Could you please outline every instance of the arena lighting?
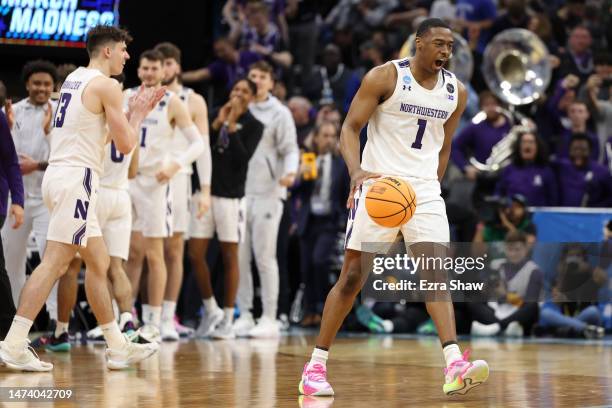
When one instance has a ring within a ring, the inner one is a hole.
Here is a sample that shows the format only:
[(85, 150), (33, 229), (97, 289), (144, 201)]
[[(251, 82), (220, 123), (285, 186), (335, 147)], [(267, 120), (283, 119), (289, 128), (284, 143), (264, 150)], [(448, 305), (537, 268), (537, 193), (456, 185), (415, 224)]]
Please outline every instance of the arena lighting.
[(64, 47), (69, 48), (85, 48), (85, 35), (89, 28), (99, 24), (112, 25), (118, 25), (120, 0), (0, 0), (0, 44), (19, 45)]

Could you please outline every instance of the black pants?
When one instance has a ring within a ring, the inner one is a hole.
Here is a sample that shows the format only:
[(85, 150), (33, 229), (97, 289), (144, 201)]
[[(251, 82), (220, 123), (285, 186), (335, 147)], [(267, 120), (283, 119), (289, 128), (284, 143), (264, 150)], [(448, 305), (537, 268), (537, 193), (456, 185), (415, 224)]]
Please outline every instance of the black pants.
[(502, 330), (505, 330), (509, 323), (516, 321), (520, 323), (524, 330), (525, 334), (529, 334), (533, 326), (537, 321), (539, 316), (539, 308), (537, 303), (525, 303), (509, 316), (501, 320), (496, 318), (495, 315), (494, 310), (485, 303), (465, 303), (470, 313), (471, 319), (484, 324), (488, 324), (499, 323)]
[[(5, 268), (5, 261), (2, 243), (0, 238), (0, 339), (4, 339), (10, 327), (16, 311), (13, 301), (10, 283), (7, 272)], [(5, 218), (4, 216), (0, 216), (0, 228), (2, 228)]]
[(302, 281), (305, 285), (305, 309), (306, 313), (322, 313), (324, 302), (330, 285), (329, 280), (331, 261), (331, 256), (334, 251), (337, 233), (336, 222), (329, 217), (321, 217), (313, 216), (304, 234), (300, 240)]
[(289, 231), (291, 225), (290, 206), (290, 200), (285, 200), (283, 203), (283, 213), (281, 219), (277, 240), (277, 256), (279, 272), (279, 286), (278, 309), (278, 314), (289, 314), (291, 303), (291, 287), (290, 283), (291, 279), (289, 271), (289, 244), (290, 240)]

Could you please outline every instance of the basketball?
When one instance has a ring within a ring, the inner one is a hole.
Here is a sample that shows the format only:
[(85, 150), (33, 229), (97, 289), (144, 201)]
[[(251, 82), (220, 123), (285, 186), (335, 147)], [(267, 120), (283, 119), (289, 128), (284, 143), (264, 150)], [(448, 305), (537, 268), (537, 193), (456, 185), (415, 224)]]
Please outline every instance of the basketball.
[(392, 177), (384, 177), (376, 182), (370, 187), (365, 200), (366, 209), (370, 217), (378, 224), (384, 227), (391, 228), (402, 226), (410, 220), (416, 209), (416, 196), (414, 191), (410, 184), (400, 179)]

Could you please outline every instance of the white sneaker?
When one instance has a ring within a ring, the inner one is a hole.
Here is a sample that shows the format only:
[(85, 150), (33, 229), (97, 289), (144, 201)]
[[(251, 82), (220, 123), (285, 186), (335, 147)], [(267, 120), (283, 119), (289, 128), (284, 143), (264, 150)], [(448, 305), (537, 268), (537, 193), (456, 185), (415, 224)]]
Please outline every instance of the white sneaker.
[(194, 335), (195, 334), (195, 330), (193, 328), (185, 326), (181, 324), (176, 316), (174, 318), (174, 322), (175, 328), (178, 333), (180, 337), (190, 337)]
[(0, 364), (4, 364), (9, 368), (14, 370), (44, 372), (53, 370), (53, 364), (41, 361), (33, 348), (29, 346), (30, 340), (25, 340), (23, 345), (15, 346), (9, 345), (4, 341), (0, 342)]
[(126, 335), (125, 337), (126, 341), (122, 348), (116, 349), (107, 348), (106, 353), (107, 367), (112, 370), (117, 370), (126, 368), (130, 365), (141, 361), (149, 357), (159, 350), (159, 345), (157, 342), (153, 342), (144, 344), (138, 344), (130, 342)]
[(523, 337), (524, 333), (524, 330), (520, 323), (516, 321), (512, 321), (514, 322), (509, 323), (504, 333), (505, 337)]
[(255, 327), (255, 323), (251, 314), (249, 313), (240, 316), (233, 324), (234, 331), (237, 337), (248, 337), (251, 329)]
[(162, 341), (179, 341), (179, 334), (177, 331), (173, 320), (169, 320), (167, 321), (162, 321), (160, 328), (161, 336)]
[(93, 329), (89, 330), (86, 334), (87, 340), (91, 341), (100, 342), (104, 342), (105, 340), (103, 334), (103, 332), (99, 325), (97, 326)]
[(147, 324), (139, 329), (139, 337), (145, 340), (150, 343), (161, 343), (161, 337), (159, 329), (155, 325)]
[(218, 308), (214, 311), (209, 314), (207, 313), (203, 316), (201, 321), (196, 332), (196, 337), (200, 338), (209, 337), (219, 323), (223, 320), (224, 316), (224, 311), (220, 308)]
[(277, 321), (263, 315), (259, 320), (256, 326), (252, 328), (249, 332), (249, 337), (260, 338), (276, 338), (280, 336), (280, 329), (279, 325)]
[(226, 321), (224, 321), (214, 329), (210, 335), (212, 338), (222, 340), (230, 340), (235, 339), (236, 336), (232, 324)]
[(489, 324), (483, 324), (477, 321), (473, 321), (471, 327), (471, 335), (476, 336), (494, 336), (498, 334), (501, 329), (499, 323)]

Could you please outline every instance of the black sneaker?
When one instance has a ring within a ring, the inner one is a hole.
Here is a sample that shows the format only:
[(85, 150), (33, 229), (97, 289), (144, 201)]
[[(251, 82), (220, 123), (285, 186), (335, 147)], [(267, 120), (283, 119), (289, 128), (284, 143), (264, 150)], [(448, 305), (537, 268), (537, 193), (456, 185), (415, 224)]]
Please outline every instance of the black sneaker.
[(45, 349), (49, 351), (58, 352), (69, 352), (71, 348), (71, 344), (69, 340), (69, 336), (67, 332), (63, 332), (58, 338), (53, 334), (49, 336), (47, 344), (45, 345)]
[(132, 343), (133, 342), (137, 343), (139, 338), (139, 334), (133, 322), (128, 320), (122, 329), (122, 333), (126, 334), (126, 335)]

